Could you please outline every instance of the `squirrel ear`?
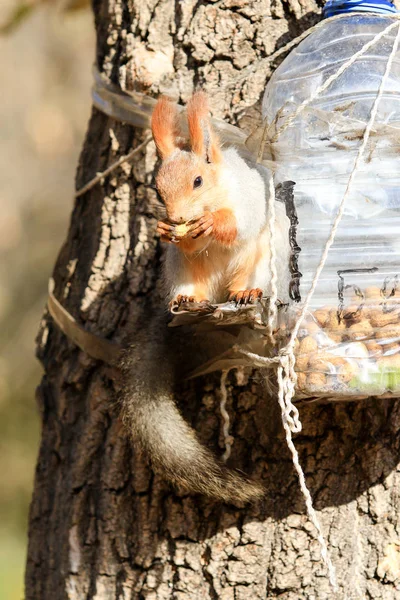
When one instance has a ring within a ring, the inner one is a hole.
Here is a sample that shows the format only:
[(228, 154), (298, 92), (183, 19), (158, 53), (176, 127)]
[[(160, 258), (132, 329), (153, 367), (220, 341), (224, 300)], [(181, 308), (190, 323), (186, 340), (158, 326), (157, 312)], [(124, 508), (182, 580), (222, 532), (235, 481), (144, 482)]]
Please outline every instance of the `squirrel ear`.
[(179, 147), (178, 143), (178, 139), (180, 135), (178, 113), (176, 104), (168, 96), (161, 96), (157, 102), (152, 115), (151, 124), (152, 133), (156, 146), (159, 157), (163, 160), (167, 158)]
[(196, 154), (203, 156), (208, 162), (213, 163), (220, 162), (221, 158), (221, 152), (218, 138), (211, 127), (207, 96), (205, 92), (197, 90), (187, 104), (187, 114), (190, 140), (192, 151)]

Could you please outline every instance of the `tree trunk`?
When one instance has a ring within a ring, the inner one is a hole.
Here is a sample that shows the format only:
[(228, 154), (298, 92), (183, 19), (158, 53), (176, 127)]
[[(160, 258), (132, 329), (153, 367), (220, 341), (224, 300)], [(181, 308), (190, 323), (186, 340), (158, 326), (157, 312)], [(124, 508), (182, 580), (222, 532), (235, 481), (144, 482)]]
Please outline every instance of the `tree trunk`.
[[(265, 500), (251, 507), (238, 508), (213, 502), (203, 497), (177, 493), (148, 467), (145, 458), (133, 448), (119, 416), (115, 398), (119, 378), (106, 365), (87, 356), (68, 340), (46, 313), (38, 339), (38, 354), (46, 371), (37, 392), (44, 427), (31, 509), (26, 584), (26, 600), (198, 599), (333, 599), (314, 530), (309, 522), (282, 429), (277, 399), (266, 394), (260, 375), (231, 372), (229, 377), (228, 404), (235, 441), (229, 463), (266, 484)], [(229, 0), (214, 2), (190, 0), (93, 0), (97, 38), (97, 66), (108, 79), (126, 89), (135, 89), (153, 96), (165, 91), (184, 104), (197, 84), (210, 94), (213, 115), (250, 130), (260, 117), (259, 100), (271, 72), (263, 70), (239, 79), (243, 69), (272, 52), (318, 20), (319, 7), (312, 1)], [(338, 576), (340, 591), (336, 597), (394, 599), (400, 589), (399, 456), (400, 402), (370, 400), (356, 403), (311, 404), (300, 408), (303, 430), (295, 441)], [(87, 330), (120, 343), (142, 330), (162, 303), (159, 282), (162, 249), (155, 235), (157, 198), (150, 185), (156, 160), (154, 145), (150, 144), (134, 159), (76, 201), (70, 229), (55, 268), (56, 296)], [(144, 133), (93, 110), (78, 170), (77, 189), (143, 140)], [(221, 455), (218, 373), (181, 385), (175, 400), (204, 443)]]

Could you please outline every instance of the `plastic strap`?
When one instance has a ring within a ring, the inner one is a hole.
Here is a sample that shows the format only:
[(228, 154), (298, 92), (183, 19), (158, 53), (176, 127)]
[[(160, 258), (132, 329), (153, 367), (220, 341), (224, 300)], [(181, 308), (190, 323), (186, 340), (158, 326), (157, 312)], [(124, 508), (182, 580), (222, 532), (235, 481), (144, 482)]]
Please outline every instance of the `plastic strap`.
[(60, 303), (54, 295), (55, 282), (51, 277), (48, 286), (48, 299), (47, 303), (48, 309), (53, 319), (62, 332), (83, 351), (93, 358), (104, 362), (107, 364), (112, 365), (116, 365), (121, 354), (122, 348), (115, 343), (100, 337), (84, 329), (76, 320)]
[[(157, 100), (145, 94), (137, 92), (124, 92), (116, 85), (106, 82), (96, 67), (93, 68), (94, 82), (92, 89), (92, 97), (93, 105), (99, 110), (108, 116), (117, 120), (125, 122), (135, 127), (145, 129), (150, 128), (150, 121), (153, 110)], [(211, 121), (213, 126), (220, 136), (225, 144), (240, 147), (241, 151), (246, 153), (246, 148), (245, 144), (247, 137), (246, 133), (242, 130), (220, 119), (212, 118)], [(187, 135), (188, 131), (186, 119), (181, 118), (180, 126), (183, 133)], [(183, 118), (184, 108), (178, 105), (178, 110)]]

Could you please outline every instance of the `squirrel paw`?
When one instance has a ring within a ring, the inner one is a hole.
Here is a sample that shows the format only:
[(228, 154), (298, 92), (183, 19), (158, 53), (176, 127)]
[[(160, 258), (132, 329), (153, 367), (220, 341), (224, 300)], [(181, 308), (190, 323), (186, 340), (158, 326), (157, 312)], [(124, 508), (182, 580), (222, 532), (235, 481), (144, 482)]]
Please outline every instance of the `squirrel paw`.
[(199, 300), (194, 296), (183, 295), (179, 294), (178, 296), (169, 303), (169, 307), (172, 312), (177, 309), (190, 310), (191, 312), (196, 311), (203, 311), (210, 306), (210, 302), (207, 299)]
[(202, 236), (206, 237), (210, 235), (213, 231), (214, 221), (213, 216), (211, 212), (207, 211), (200, 218), (193, 221), (189, 229), (188, 233), (194, 240)]
[(231, 292), (229, 297), (229, 301), (235, 302), (236, 305), (243, 305), (252, 304), (258, 300), (262, 300), (263, 292), (260, 288), (255, 288), (253, 289), (249, 289), (238, 291)]
[(184, 305), (188, 303), (193, 303), (196, 301), (194, 296), (183, 295), (179, 294), (177, 297), (172, 300), (169, 304), (170, 308), (177, 307), (182, 307), (182, 305)]

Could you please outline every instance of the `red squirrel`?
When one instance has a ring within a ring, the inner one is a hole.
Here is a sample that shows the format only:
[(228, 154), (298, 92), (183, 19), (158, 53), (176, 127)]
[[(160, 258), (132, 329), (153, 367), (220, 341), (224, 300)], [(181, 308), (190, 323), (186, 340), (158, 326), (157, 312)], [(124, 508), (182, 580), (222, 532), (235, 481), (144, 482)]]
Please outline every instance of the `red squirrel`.
[[(239, 304), (251, 303), (270, 293), (270, 246), (267, 225), (267, 171), (261, 167), (250, 166), (233, 147), (223, 151), (210, 122), (207, 95), (199, 90), (190, 99), (187, 106), (189, 145), (184, 141), (179, 130), (177, 106), (167, 97), (159, 98), (153, 113), (151, 127), (158, 154), (162, 161), (156, 177), (156, 187), (166, 208), (167, 221), (157, 223), (162, 241), (169, 242), (165, 266), (165, 277), (170, 304), (208, 301), (215, 303), (232, 300)], [(283, 205), (276, 203), (275, 237), (277, 250), (278, 296), (281, 301), (287, 300), (289, 277), (289, 224)]]
[[(183, 305), (195, 301), (221, 302), (230, 299), (241, 304), (254, 302), (270, 289), (270, 247), (267, 229), (267, 185), (259, 170), (248, 165), (234, 149), (222, 150), (210, 123), (206, 94), (197, 91), (188, 103), (189, 144), (183, 140), (178, 125), (177, 107), (169, 98), (161, 97), (155, 108), (152, 119), (152, 130), (161, 164), (156, 179), (156, 187), (165, 205), (168, 222), (158, 222), (158, 230), (164, 241), (168, 242), (165, 273), (169, 301)], [(133, 437), (150, 457), (153, 468), (168, 480), (187, 490), (231, 503), (252, 501), (264, 495), (264, 487), (241, 473), (228, 468), (200, 443), (194, 431), (183, 418), (175, 404), (174, 391), (177, 376), (174, 370), (177, 363), (185, 360), (185, 348), (180, 345), (172, 352), (164, 315), (159, 316), (150, 311), (144, 327), (136, 330), (134, 342), (119, 365), (125, 379), (121, 396), (125, 420)], [(287, 296), (289, 260), (288, 220), (277, 203), (276, 235), (277, 251), (278, 293), (280, 298)]]

